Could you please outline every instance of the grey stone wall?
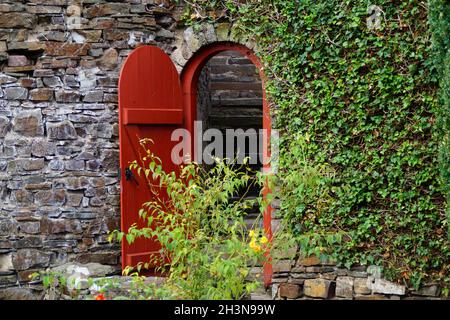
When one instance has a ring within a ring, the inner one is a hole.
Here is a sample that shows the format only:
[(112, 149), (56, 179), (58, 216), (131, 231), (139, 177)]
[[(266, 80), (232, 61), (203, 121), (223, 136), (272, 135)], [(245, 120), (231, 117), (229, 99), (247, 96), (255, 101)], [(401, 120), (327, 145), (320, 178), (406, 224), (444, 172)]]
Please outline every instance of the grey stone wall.
[(337, 265), (332, 261), (322, 261), (316, 256), (305, 257), (301, 255), (293, 259), (283, 259), (274, 264), (273, 269), (274, 273), (270, 293), (272, 299), (285, 300), (331, 299), (336, 300), (385, 300), (446, 299), (441, 293), (441, 288), (435, 284), (429, 284), (422, 287), (418, 291), (401, 283), (397, 283), (386, 280), (383, 276), (382, 269), (376, 266), (356, 266), (349, 269)]
[(119, 227), (120, 218), (119, 205), (120, 188), (118, 179), (119, 157), (117, 88), (120, 67), (131, 50), (141, 44), (158, 45), (170, 54), (175, 48), (175, 32), (181, 9), (174, 7), (152, 5), (153, 1), (130, 0), (119, 2), (85, 0), (81, 1), (39, 0), (22, 1), (8, 0), (0, 3), (0, 289), (27, 283), (29, 274), (37, 270), (70, 262), (111, 264), (118, 271), (120, 260), (120, 246), (108, 244), (105, 233)]

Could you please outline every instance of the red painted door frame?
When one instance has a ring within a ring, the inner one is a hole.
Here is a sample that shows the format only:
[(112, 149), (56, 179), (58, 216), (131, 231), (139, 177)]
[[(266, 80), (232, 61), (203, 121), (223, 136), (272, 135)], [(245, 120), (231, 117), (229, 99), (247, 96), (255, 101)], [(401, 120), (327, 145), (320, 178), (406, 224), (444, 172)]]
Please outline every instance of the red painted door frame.
[[(211, 57), (221, 52), (230, 50), (239, 52), (246, 56), (258, 69), (262, 83), (263, 91), (263, 129), (267, 130), (266, 140), (263, 144), (265, 150), (263, 150), (264, 158), (264, 169), (267, 173), (270, 167), (268, 160), (270, 157), (270, 145), (271, 123), (270, 112), (268, 103), (266, 99), (265, 86), (265, 78), (261, 63), (259, 59), (252, 50), (243, 45), (230, 42), (218, 42), (203, 47), (196, 52), (183, 69), (181, 76), (181, 84), (183, 93), (184, 115), (187, 130), (192, 133), (194, 132), (194, 122), (197, 118), (196, 112), (197, 108), (197, 100), (198, 80), (202, 69)], [(268, 238), (272, 241), (272, 233), (271, 222), (272, 208), (270, 205), (263, 215), (263, 225)], [(272, 265), (270, 261), (264, 265), (264, 283), (267, 287), (271, 283), (272, 273)], [(266, 186), (263, 191), (265, 197), (270, 193), (270, 189)], [(195, 155), (194, 142), (192, 145), (191, 155)]]

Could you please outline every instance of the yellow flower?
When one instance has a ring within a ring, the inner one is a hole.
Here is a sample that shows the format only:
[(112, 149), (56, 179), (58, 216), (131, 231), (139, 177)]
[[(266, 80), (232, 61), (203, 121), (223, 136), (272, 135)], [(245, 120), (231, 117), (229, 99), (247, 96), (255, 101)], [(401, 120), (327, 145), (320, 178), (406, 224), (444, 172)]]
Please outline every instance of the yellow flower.
[(251, 238), (254, 238), (255, 236), (256, 235), (254, 230), (250, 230), (249, 235)]
[(261, 250), (261, 248), (258, 244), (257, 245), (255, 240), (252, 240), (249, 244), (250, 248), (254, 250), (256, 252), (262, 251)]
[(265, 244), (269, 242), (268, 241), (267, 237), (263, 236), (262, 238), (261, 236), (260, 242), (261, 244)]

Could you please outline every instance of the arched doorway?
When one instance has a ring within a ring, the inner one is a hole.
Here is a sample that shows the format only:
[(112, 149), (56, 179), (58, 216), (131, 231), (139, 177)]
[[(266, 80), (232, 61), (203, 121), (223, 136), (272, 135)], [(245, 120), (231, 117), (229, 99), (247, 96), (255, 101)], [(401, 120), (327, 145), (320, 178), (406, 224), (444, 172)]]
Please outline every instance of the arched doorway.
[[(264, 88), (264, 76), (261, 63), (254, 53), (243, 45), (230, 42), (217, 42), (205, 46), (199, 49), (186, 64), (180, 78), (169, 56), (157, 47), (143, 46), (136, 49), (129, 55), (123, 66), (119, 81), (119, 115), (121, 179), (121, 230), (127, 230), (134, 222), (139, 221), (138, 212), (142, 204), (150, 199), (151, 195), (146, 188), (146, 184), (142, 177), (134, 176), (127, 169), (129, 162), (139, 157), (139, 143), (136, 138), (151, 138), (158, 142), (155, 152), (167, 165), (165, 170), (177, 171), (176, 166), (171, 159), (171, 151), (175, 144), (170, 135), (175, 129), (184, 128), (191, 133), (195, 133), (194, 122), (197, 118), (197, 101), (198, 81), (202, 69), (211, 57), (221, 52), (228, 51), (236, 51), (248, 58), (259, 71), (263, 89), (262, 94), (262, 126), (266, 133), (263, 143), (263, 170), (269, 171), (271, 121)], [(157, 255), (160, 247), (157, 243), (143, 239), (137, 239), (135, 243), (129, 244), (122, 242), (122, 267), (133, 266), (146, 260), (150, 255)], [(271, 221), (272, 208), (269, 206), (263, 216), (263, 226), (268, 237), (272, 238)], [(269, 285), (271, 281), (272, 271), (271, 263), (267, 263), (264, 267), (264, 284)], [(195, 143), (191, 143), (191, 155), (195, 154)], [(271, 191), (266, 186), (263, 190), (265, 197)]]
[[(263, 170), (268, 172), (270, 168), (269, 160), (270, 156), (270, 148), (271, 122), (269, 106), (266, 99), (264, 75), (261, 62), (252, 50), (241, 44), (230, 42), (217, 42), (205, 46), (199, 49), (191, 58), (187, 63), (181, 73), (181, 83), (183, 94), (183, 101), (186, 123), (188, 132), (194, 132), (194, 121), (199, 118), (197, 114), (198, 83), (202, 70), (211, 58), (220, 53), (232, 51), (240, 53), (252, 62), (254, 66), (258, 69), (260, 78), (262, 82), (262, 128), (266, 131), (265, 140), (263, 143)], [(269, 238), (272, 238), (271, 218), (272, 214), (272, 209), (269, 205), (263, 216), (263, 227)], [(270, 285), (272, 274), (272, 265), (269, 263), (264, 265), (264, 281), (265, 285)], [(191, 152), (194, 156), (197, 152), (195, 143), (191, 143)], [(271, 191), (266, 186), (263, 191), (265, 196)]]

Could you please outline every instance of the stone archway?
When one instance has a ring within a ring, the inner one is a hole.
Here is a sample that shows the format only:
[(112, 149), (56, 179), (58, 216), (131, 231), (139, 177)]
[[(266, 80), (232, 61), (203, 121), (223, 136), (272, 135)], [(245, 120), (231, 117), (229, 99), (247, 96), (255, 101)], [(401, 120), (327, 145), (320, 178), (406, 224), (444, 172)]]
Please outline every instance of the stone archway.
[[(188, 126), (193, 124), (196, 119), (197, 99), (197, 83), (202, 69), (209, 59), (220, 52), (229, 51), (238, 51), (250, 60), (258, 70), (262, 82), (263, 102), (262, 110), (263, 114), (263, 129), (265, 129), (267, 134), (264, 139), (263, 145), (264, 163), (263, 168), (267, 173), (270, 168), (269, 160), (270, 152), (271, 120), (269, 106), (266, 98), (265, 89), (265, 78), (261, 62), (255, 53), (256, 47), (255, 43), (247, 39), (239, 37), (233, 30), (231, 25), (226, 23), (215, 26), (208, 24), (203, 24), (201, 28), (197, 31), (190, 27), (179, 33), (177, 38), (178, 44), (176, 50), (171, 54), (171, 58), (174, 62), (181, 76), (181, 82), (183, 93), (183, 103), (185, 107), (185, 118), (188, 125), (187, 129), (191, 132), (194, 132), (194, 128)], [(267, 235), (272, 239), (272, 213), (273, 209), (270, 205), (263, 214), (263, 225)], [(264, 282), (265, 286), (269, 286), (272, 279), (272, 264), (267, 262), (264, 266)], [(268, 187), (264, 187), (263, 192), (265, 197), (271, 192)], [(192, 149), (192, 155), (196, 151)]]
[(216, 24), (202, 23), (199, 28), (189, 27), (185, 29), (178, 29), (175, 35), (175, 44), (176, 48), (170, 55), (172, 60), (175, 64), (180, 74), (183, 69), (196, 52), (206, 46), (222, 42), (230, 42), (244, 46), (256, 53), (257, 51), (257, 46), (255, 42), (250, 39), (240, 35), (237, 32), (230, 23), (220, 23)]

